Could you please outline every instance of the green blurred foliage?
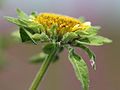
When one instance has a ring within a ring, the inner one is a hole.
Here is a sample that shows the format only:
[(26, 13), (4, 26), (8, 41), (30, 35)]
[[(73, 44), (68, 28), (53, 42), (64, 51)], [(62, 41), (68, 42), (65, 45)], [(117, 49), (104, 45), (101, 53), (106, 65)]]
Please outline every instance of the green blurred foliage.
[(4, 54), (6, 49), (11, 45), (13, 44), (13, 40), (12, 42), (11, 39), (9, 35), (0, 35), (0, 68), (2, 68), (6, 63), (8, 58), (7, 58), (5, 54)]

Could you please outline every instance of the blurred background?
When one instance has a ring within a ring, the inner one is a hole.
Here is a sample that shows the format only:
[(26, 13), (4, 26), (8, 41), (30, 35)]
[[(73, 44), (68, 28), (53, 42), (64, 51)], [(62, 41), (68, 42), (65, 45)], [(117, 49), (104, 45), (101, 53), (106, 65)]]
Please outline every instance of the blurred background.
[[(18, 28), (15, 24), (10, 23), (3, 18), (3, 16), (8, 16), (17, 17), (16, 11), (16, 7), (22, 9), (25, 13), (29, 14), (34, 11), (37, 11), (38, 13), (43, 12), (49, 12), (62, 14), (70, 16), (77, 18), (80, 16), (84, 16), (86, 20), (87, 21), (91, 21), (93, 26), (94, 25), (100, 25), (102, 28), (99, 34), (103, 36), (107, 37), (113, 40), (113, 44), (105, 44), (104, 46), (96, 47), (95, 46), (91, 47), (90, 48), (95, 52), (97, 61), (97, 70), (95, 73), (90, 66), (90, 64), (88, 56), (81, 51), (76, 49), (76, 52), (82, 55), (86, 62), (89, 68), (90, 82), (91, 80), (89, 90), (120, 90), (120, 82), (119, 84), (120, 78), (120, 64), (120, 57), (119, 53), (120, 49), (120, 29), (119, 31), (120, 25), (120, 0), (0, 0), (0, 90), (28, 90), (29, 86), (30, 86), (32, 81), (35, 76), (41, 65), (41, 63), (35, 64), (33, 64), (28, 61), (29, 57), (41, 52), (42, 44), (37, 45), (37, 46), (26, 44), (19, 43), (15, 41), (14, 40), (11, 36), (11, 32), (16, 30)], [(60, 60), (55, 63), (51, 65), (40, 86), (38, 90), (82, 90), (80, 82), (77, 79), (71, 64), (69, 61), (67, 56), (68, 52), (67, 50), (63, 50), (65, 51), (60, 54)]]

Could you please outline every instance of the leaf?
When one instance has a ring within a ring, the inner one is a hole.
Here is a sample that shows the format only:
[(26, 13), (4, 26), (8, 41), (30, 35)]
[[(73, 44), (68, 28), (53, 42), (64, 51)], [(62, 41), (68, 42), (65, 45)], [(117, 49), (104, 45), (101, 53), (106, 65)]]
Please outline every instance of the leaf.
[(34, 16), (32, 17), (37, 18), (38, 15), (37, 12), (32, 12), (31, 16)]
[(67, 43), (78, 37), (78, 35), (74, 32), (68, 32), (63, 36), (62, 41), (65, 43)]
[(31, 57), (29, 60), (30, 62), (35, 63), (43, 62), (45, 59), (47, 55), (48, 54), (42, 53), (40, 53), (36, 55)]
[(44, 33), (39, 34), (37, 33), (33, 35), (32, 38), (39, 41), (44, 42), (48, 42), (49, 41), (49, 37)]
[(107, 38), (105, 38), (101, 36), (93, 36), (91, 37), (85, 38), (80, 40), (76, 40), (76, 43), (84, 44), (88, 45), (92, 45), (99, 46), (104, 44), (105, 43), (111, 43), (113, 41)]
[(98, 34), (98, 30), (102, 27), (98, 26), (94, 26), (93, 28), (93, 26), (84, 31), (86, 32), (90, 35), (85, 37), (88, 37), (93, 36), (97, 34)]
[(74, 32), (76, 33), (76, 34), (81, 36), (82, 35), (88, 35), (90, 34), (83, 30), (78, 30)]
[[(54, 49), (54, 45), (56, 44), (50, 43), (52, 44), (48, 44), (43, 47), (43, 52), (47, 54), (50, 54)], [(53, 62), (56, 62), (59, 58), (59, 53), (60, 53), (65, 49), (63, 47), (59, 47), (58, 51), (56, 52), (56, 56), (54, 57)]]
[(43, 48), (44, 53), (49, 54), (52, 52), (55, 46), (53, 43), (52, 43), (45, 45)]
[(95, 65), (96, 59), (94, 53), (86, 46), (82, 44), (76, 44), (78, 45), (74, 45), (80, 48), (84, 51), (89, 55), (91, 64), (93, 68), (93, 70), (97, 71), (96, 70), (96, 63)]
[(83, 17), (79, 17), (79, 21), (83, 23), (85, 20), (85, 18)]
[(40, 40), (41, 36), (41, 35), (37, 33), (33, 35), (32, 34), (32, 38), (36, 40)]
[(23, 26), (26, 27), (26, 24), (23, 22), (15, 18), (6, 16), (4, 18), (9, 21), (19, 26)]
[(20, 34), (22, 41), (23, 42), (27, 42), (31, 43), (31, 42), (35, 44), (37, 44), (32, 38), (31, 32), (30, 34), (25, 28), (21, 27), (20, 28)]
[(21, 19), (23, 20), (19, 19), (21, 20), (11, 17), (5, 16), (4, 18), (9, 21), (17, 25), (22, 27), (29, 28), (33, 29), (35, 32), (40, 33), (40, 31), (43, 32), (45, 32), (45, 27), (44, 29), (43, 25), (36, 23), (35, 23), (31, 21), (27, 20), (23, 19), (25, 20)]
[[(42, 52), (43, 53), (40, 53), (31, 57), (29, 60), (31, 63), (40, 63), (44, 61), (48, 54), (46, 54)], [(57, 55), (55, 56), (54, 57), (52, 63), (53, 61), (53, 63), (57, 61), (59, 58), (59, 56)]]
[(23, 19), (28, 20), (29, 18), (24, 12), (19, 9), (16, 9), (17, 15), (18, 13), (18, 18), (21, 19)]
[(89, 81), (88, 70), (87, 66), (83, 59), (78, 55), (74, 53), (74, 49), (72, 48), (70, 48), (69, 51), (69, 59), (73, 66), (75, 70), (77, 78), (79, 79), (77, 80), (80, 80), (82, 84), (83, 90), (88, 90), (89, 85)]
[(48, 36), (44, 33), (39, 34), (37, 33), (33, 35), (32, 38), (38, 41), (45, 42), (46, 42), (50, 41)]
[(58, 40), (58, 37), (56, 29), (58, 25), (56, 24), (52, 26), (52, 29), (47, 29), (48, 35), (49, 33), (50, 38), (54, 39), (52, 40), (54, 41)]
[(22, 40), (21, 39), (20, 35), (19, 30), (12, 32), (12, 37), (18, 41)]
[(21, 22), (24, 22), (27, 26), (28, 27), (33, 29), (37, 29), (38, 34), (40, 31), (45, 33), (45, 29), (42, 24), (36, 23), (32, 21), (26, 20), (21, 20)]

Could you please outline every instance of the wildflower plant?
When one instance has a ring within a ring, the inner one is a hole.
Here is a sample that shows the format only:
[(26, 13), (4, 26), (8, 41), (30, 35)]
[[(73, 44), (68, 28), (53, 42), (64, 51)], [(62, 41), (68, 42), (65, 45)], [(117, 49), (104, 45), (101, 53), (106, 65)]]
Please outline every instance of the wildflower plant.
[(30, 58), (30, 61), (34, 63), (37, 62), (43, 62), (43, 63), (30, 88), (30, 90), (36, 90), (44, 75), (49, 65), (53, 62), (57, 61), (59, 58), (59, 53), (60, 53), (66, 48), (68, 49), (69, 53), (68, 55), (69, 59), (73, 66), (77, 77), (80, 81), (82, 85), (83, 90), (88, 90), (89, 84), (89, 80), (88, 69), (86, 64), (82, 58), (82, 57), (75, 53), (75, 51), (73, 47), (76, 47), (81, 49), (88, 54), (89, 58), (90, 58), (90, 62), (93, 69), (94, 70), (96, 70), (95, 57), (94, 53), (85, 45), (99, 46), (104, 44), (105, 43), (110, 43), (112, 42), (110, 39), (97, 35), (100, 28), (99, 26), (91, 26), (91, 22), (85, 22), (84, 18), (82, 17), (81, 17), (78, 19), (67, 16), (50, 13), (40, 13), (39, 15), (35, 12), (34, 12), (30, 15), (29, 16), (19, 9), (17, 9), (18, 18), (8, 17), (6, 16), (5, 18), (9, 21), (19, 26), (19, 30), (13, 33), (14, 37), (20, 40), (20, 37), (23, 43), (31, 43), (35, 45), (36, 45), (40, 42), (41, 43), (46, 43), (43, 48), (43, 52), (37, 55)]

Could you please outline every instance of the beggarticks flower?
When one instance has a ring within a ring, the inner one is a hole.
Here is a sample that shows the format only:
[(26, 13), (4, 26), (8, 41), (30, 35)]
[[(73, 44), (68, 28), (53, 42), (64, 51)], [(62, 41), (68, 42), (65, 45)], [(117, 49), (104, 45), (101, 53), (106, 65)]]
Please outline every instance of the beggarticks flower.
[(108, 43), (112, 42), (110, 39), (102, 37), (97, 35), (100, 28), (101, 27), (95, 26), (91, 26), (91, 22), (84, 22), (84, 18), (82, 17), (81, 17), (78, 19), (67, 16), (50, 13), (40, 13), (40, 15), (34, 12), (29, 16), (25, 14), (25, 13), (18, 9), (17, 8), (18, 18), (18, 19), (10, 17), (5, 17), (7, 20), (19, 26), (19, 31), (15, 31), (12, 35), (19, 40), (21, 39), (23, 43), (30, 43), (37, 44), (40, 42), (42, 43), (47, 42), (47, 43), (43, 48), (43, 52), (37, 55), (30, 58), (30, 61), (34, 63), (37, 62), (43, 62), (43, 65), (42, 65), (40, 70), (37, 75), (30, 88), (30, 90), (36, 90), (46, 71), (51, 62), (54, 62), (58, 60), (59, 58), (59, 53), (63, 51), (65, 47), (66, 48), (67, 48), (69, 52), (68, 56), (70, 61), (72, 64), (75, 70), (77, 78), (81, 81), (83, 89), (84, 90), (88, 90), (89, 84), (89, 82), (88, 69), (86, 64), (82, 58), (74, 52), (74, 48), (71, 47), (76, 47), (81, 48), (84, 52), (88, 53), (88, 55), (90, 59), (91, 66), (92, 66), (94, 70), (96, 70), (95, 57), (94, 53), (85, 45), (92, 45), (99, 46), (105, 44), (103, 43)]
[(45, 13), (41, 13), (37, 18), (33, 18), (34, 20), (33, 19), (34, 22), (42, 24), (45, 28), (47, 30), (48, 29), (52, 29), (52, 26), (56, 24), (58, 25), (56, 29), (58, 33), (63, 35), (64, 34), (68, 32), (73, 32), (77, 30), (85, 30), (90, 27), (91, 27), (91, 26), (90, 22), (81, 23), (83, 22), (81, 22), (77, 19), (71, 17), (55, 14)]

